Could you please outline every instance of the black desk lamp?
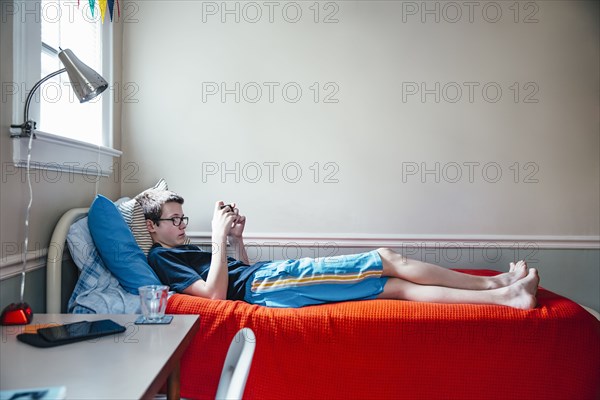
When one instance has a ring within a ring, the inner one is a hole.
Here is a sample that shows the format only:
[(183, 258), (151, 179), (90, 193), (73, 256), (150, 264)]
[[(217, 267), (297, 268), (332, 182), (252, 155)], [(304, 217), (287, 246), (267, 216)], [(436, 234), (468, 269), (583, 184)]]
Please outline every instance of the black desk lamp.
[(29, 137), (29, 142), (27, 160), (27, 181), (29, 188), (29, 201), (26, 212), (25, 225), (25, 233), (22, 262), (20, 297), (20, 302), (12, 303), (5, 308), (0, 316), (0, 324), (5, 325), (24, 325), (30, 323), (33, 316), (32, 308), (24, 300), (26, 265), (26, 257), (28, 244), (29, 224), (29, 215), (32, 202), (32, 190), (29, 173), (31, 154), (32, 140), (35, 136), (36, 122), (29, 119), (29, 107), (34, 94), (42, 84), (53, 77), (67, 71), (72, 88), (81, 103), (89, 101), (103, 92), (108, 86), (107, 81), (95, 71), (82, 62), (69, 49), (61, 50), (58, 55), (65, 68), (61, 69), (46, 76), (36, 83), (26, 98), (24, 110), (24, 123), (16, 125), (11, 125), (11, 128), (20, 128), (20, 133), (10, 135), (14, 138)]

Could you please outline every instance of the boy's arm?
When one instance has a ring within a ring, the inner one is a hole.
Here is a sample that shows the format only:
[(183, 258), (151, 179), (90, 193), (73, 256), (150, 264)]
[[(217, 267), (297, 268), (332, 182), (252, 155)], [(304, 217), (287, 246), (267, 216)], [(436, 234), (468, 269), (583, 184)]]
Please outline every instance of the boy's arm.
[(244, 244), (243, 237), (238, 238), (230, 236), (229, 241), (231, 245), (234, 252), (234, 258), (243, 262), (246, 264), (250, 265), (249, 259)]
[(183, 291), (183, 293), (196, 296), (212, 299), (226, 299), (228, 286), (227, 241), (227, 236), (232, 226), (235, 215), (228, 208), (220, 209), (224, 202), (216, 202), (212, 223), (212, 238), (213, 248), (210, 269), (206, 281), (199, 279)]
[(248, 256), (245, 247), (243, 237), (243, 232), (245, 227), (246, 217), (239, 214), (239, 210), (235, 207), (235, 203), (233, 204), (234, 208), (233, 211), (235, 218), (232, 226), (229, 232), (229, 243), (231, 244), (234, 254), (234, 258), (243, 262), (249, 265), (250, 264)]

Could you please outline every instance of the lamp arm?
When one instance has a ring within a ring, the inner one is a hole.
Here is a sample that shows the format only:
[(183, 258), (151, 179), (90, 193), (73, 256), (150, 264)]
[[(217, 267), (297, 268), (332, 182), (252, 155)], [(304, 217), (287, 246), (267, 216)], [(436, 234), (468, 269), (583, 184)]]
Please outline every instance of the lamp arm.
[(27, 122), (28, 120), (30, 103), (36, 90), (45, 82), (53, 77), (67, 71), (66, 68), (63, 68), (50, 74), (43, 78), (35, 84), (29, 93), (26, 99), (24, 109), (24, 121)]
[(65, 67), (46, 76), (37, 82), (33, 87), (29, 93), (25, 101), (24, 110), (24, 122), (19, 125), (10, 125), (15, 128), (20, 127), (21, 129), (21, 133), (16, 135), (11, 135), (11, 137), (20, 137), (24, 136), (28, 137), (31, 136), (32, 132), (36, 127), (35, 121), (29, 120), (29, 112), (30, 104), (34, 94), (41, 85), (45, 82), (53, 77), (67, 71)]

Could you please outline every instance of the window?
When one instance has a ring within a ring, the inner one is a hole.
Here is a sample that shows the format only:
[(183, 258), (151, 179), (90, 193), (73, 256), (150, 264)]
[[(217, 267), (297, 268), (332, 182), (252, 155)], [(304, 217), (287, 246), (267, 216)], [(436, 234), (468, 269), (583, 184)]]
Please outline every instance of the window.
[[(102, 37), (102, 29), (110, 29), (110, 22), (102, 24), (97, 11), (92, 18), (88, 2), (80, 2), (79, 7), (75, 1), (42, 0), (41, 5), (41, 78), (63, 67), (58, 58), (59, 49), (70, 49), (82, 61), (108, 80), (107, 68), (103, 68)], [(68, 75), (63, 73), (48, 81), (40, 90), (40, 116), (37, 129), (99, 145), (105, 144), (102, 137), (108, 137), (102, 133), (108, 127), (103, 125), (103, 95), (84, 103), (79, 103), (68, 82)]]
[[(37, 122), (36, 135), (31, 152), (31, 164), (33, 168), (59, 170), (67, 172), (108, 176), (113, 173), (113, 158), (121, 155), (120, 151), (112, 149), (112, 89), (112, 38), (113, 24), (107, 14), (102, 24), (97, 1), (93, 15), (88, 1), (68, 0), (15, 0), (10, 7), (13, 29), (13, 81), (19, 90), (12, 98), (12, 120), (15, 125), (23, 122), (23, 107), (27, 93), (41, 78), (64, 67), (57, 56), (60, 49), (70, 49), (83, 62), (98, 72), (109, 82), (109, 88), (100, 96), (87, 103), (80, 103), (68, 83), (68, 75), (63, 73), (44, 83), (36, 92), (30, 107), (29, 117)], [(28, 163), (28, 138), (14, 138), (13, 143), (13, 161), (15, 166), (22, 167)], [(11, 128), (11, 134), (18, 134), (20, 130)]]

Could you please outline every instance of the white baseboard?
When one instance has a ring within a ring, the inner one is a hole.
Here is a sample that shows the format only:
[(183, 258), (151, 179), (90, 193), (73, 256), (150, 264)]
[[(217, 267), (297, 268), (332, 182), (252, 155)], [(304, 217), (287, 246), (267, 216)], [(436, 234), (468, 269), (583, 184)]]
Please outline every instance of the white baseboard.
[[(351, 247), (362, 248), (376, 248), (380, 247), (403, 248), (424, 247), (433, 248), (501, 248), (542, 249), (600, 249), (600, 236), (526, 236), (504, 235), (408, 235), (374, 234), (370, 235), (360, 234), (302, 234), (280, 233), (276, 234), (254, 233), (244, 234), (244, 241), (247, 246), (258, 246), (281, 247), (292, 245), (299, 247), (330, 246), (341, 248)], [(196, 231), (187, 233), (193, 243), (211, 243), (211, 232)]]
[[(23, 266), (22, 254), (14, 254), (0, 259), (0, 281), (18, 275), (22, 272)], [(46, 248), (28, 252), (26, 256), (25, 268), (26, 272), (30, 272), (45, 267), (48, 249)]]
[[(273, 248), (294, 246), (300, 248), (368, 248), (389, 247), (397, 249), (411, 249), (415, 248), (438, 249), (484, 249), (515, 248), (527, 250), (552, 249), (600, 249), (600, 236), (544, 236), (460, 235), (389, 235), (311, 234), (269, 234), (251, 233), (244, 235), (245, 243), (247, 247), (266, 247)], [(0, 281), (21, 274), (23, 264), (22, 254), (14, 254), (0, 259)], [(28, 252), (26, 259), (26, 273), (45, 267), (48, 248)], [(211, 244), (211, 232), (197, 232), (187, 232), (193, 244)]]

